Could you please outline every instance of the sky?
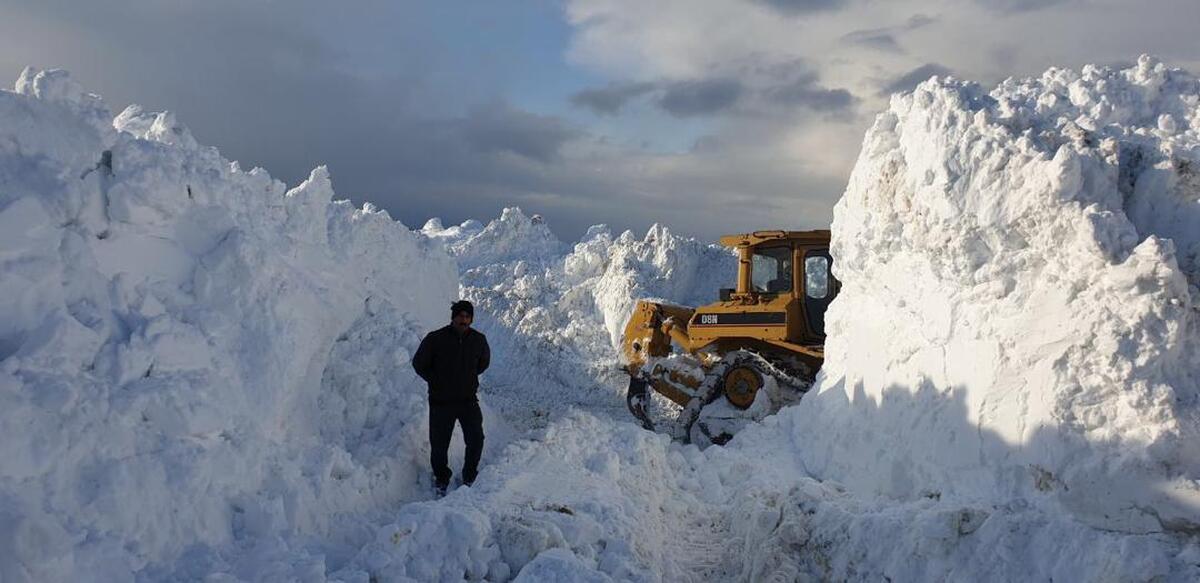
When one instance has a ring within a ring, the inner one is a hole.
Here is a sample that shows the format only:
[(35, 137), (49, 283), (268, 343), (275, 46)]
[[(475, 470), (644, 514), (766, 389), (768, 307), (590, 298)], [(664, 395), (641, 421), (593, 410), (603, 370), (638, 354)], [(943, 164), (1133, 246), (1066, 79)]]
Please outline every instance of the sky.
[(292, 186), (317, 165), (328, 165), (338, 196), (378, 205), (412, 228), (438, 216), (447, 224), (496, 217), (506, 205), (543, 215), (559, 237), (573, 241), (594, 223), (642, 233), (653, 222), (704, 239), (750, 230), (827, 228), (858, 153), (862, 135), (891, 96), (937, 74), (992, 85), (1006, 78), (1036, 75), (1050, 67), (1121, 66), (1148, 52), (1181, 69), (1200, 71), (1200, 43), (1194, 42), (1200, 2), (1187, 0), (564, 0), (407, 2), (378, 0), (0, 0), (0, 73), (10, 86), (24, 67), (63, 68), (117, 111), (131, 103), (174, 112), (196, 137), (247, 168), (260, 166)]

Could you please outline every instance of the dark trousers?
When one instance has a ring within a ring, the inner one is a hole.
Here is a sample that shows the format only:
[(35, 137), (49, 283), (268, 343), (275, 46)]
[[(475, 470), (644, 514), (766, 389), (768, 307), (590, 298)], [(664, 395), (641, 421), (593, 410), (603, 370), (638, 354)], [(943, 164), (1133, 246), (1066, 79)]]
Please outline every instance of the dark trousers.
[(448, 450), (456, 420), (461, 425), (465, 446), (465, 458), (461, 476), (464, 483), (470, 484), (475, 480), (483, 448), (484, 438), (482, 415), (478, 401), (473, 399), (465, 402), (439, 403), (430, 403), (429, 436), (431, 447), (431, 464), (436, 483), (440, 485), (448, 485), (452, 474), (448, 464)]

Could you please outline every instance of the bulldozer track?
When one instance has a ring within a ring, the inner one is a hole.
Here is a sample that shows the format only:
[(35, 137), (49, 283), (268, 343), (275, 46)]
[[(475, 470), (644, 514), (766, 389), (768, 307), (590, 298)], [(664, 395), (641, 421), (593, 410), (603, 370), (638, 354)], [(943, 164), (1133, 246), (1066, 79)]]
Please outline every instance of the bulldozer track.
[[(685, 443), (691, 443), (691, 431), (704, 407), (712, 403), (722, 396), (725, 376), (736, 367), (749, 366), (765, 377), (773, 378), (784, 389), (795, 394), (797, 398), (811, 386), (812, 379), (796, 376), (801, 372), (784, 370), (782, 363), (776, 364), (765, 356), (754, 351), (742, 349), (728, 353), (709, 370), (700, 386), (695, 390), (695, 395), (680, 414), (676, 429), (677, 437)], [(705, 428), (701, 427), (702, 432), (714, 443), (723, 444), (726, 440), (709, 434)]]

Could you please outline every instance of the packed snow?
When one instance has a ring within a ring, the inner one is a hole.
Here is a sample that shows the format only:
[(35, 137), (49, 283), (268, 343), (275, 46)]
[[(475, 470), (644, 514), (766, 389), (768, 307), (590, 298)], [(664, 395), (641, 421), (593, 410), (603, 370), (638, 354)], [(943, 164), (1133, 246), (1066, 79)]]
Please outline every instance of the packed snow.
[[(869, 132), (833, 224), (834, 271), (844, 285), (828, 316), (827, 364), (804, 400), (744, 430), (726, 447), (697, 448), (642, 429), (626, 418), (617, 353), (621, 331), (636, 298), (703, 305), (734, 278), (735, 259), (727, 250), (655, 227), (641, 237), (596, 226), (574, 245), (559, 241), (542, 218), (512, 208), (495, 220), (409, 229), (374, 208), (336, 200), (324, 169), (290, 190), (258, 168), (247, 173), (196, 142), (172, 116), (131, 108), (115, 116), (60, 71), (25, 71), (13, 92), (0, 92), (0, 537), (0, 580), (612, 581), (811, 580), (1194, 580), (1200, 577), (1197, 298), (1200, 288), (1200, 81), (1146, 57), (1129, 69), (1059, 70), (992, 88), (938, 78), (894, 99)], [(495, 353), (481, 388), (488, 439), (480, 478), (437, 501), (429, 496), (424, 389), (407, 362), (422, 334), (447, 320), (449, 302), (468, 297)]]

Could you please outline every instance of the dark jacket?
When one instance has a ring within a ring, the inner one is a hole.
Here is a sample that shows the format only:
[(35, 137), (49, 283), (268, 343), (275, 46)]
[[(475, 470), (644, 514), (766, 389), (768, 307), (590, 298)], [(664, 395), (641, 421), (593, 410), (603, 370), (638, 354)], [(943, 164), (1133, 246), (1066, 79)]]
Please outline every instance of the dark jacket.
[(469, 329), (463, 335), (456, 331), (451, 324), (425, 335), (412, 361), (413, 368), (428, 384), (430, 402), (434, 404), (449, 404), (475, 400), (478, 386), (478, 375), (484, 372), (490, 364), (490, 350), (485, 335), (473, 329)]

